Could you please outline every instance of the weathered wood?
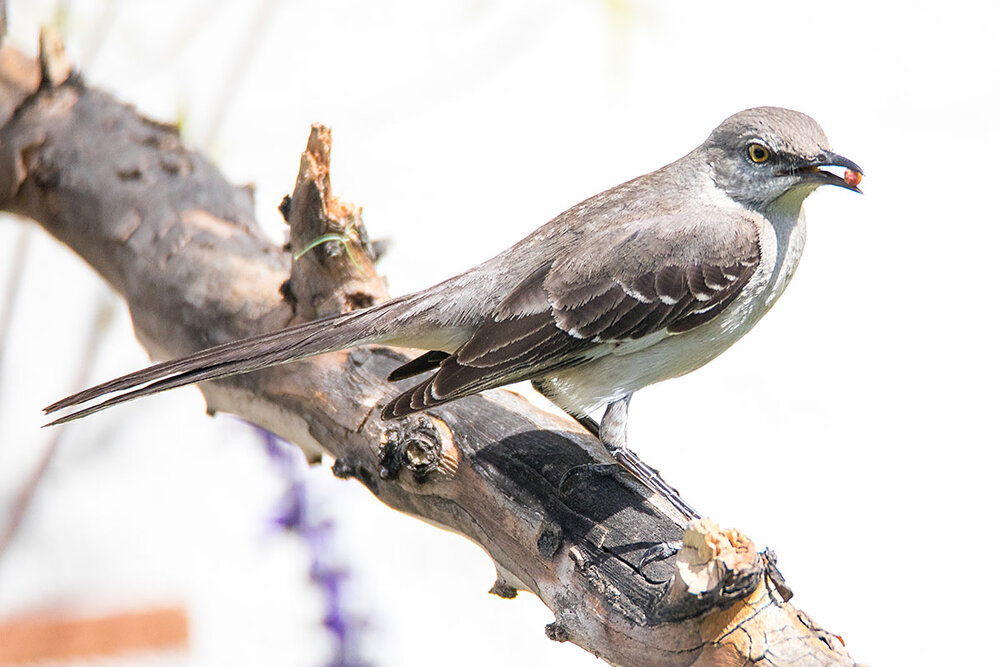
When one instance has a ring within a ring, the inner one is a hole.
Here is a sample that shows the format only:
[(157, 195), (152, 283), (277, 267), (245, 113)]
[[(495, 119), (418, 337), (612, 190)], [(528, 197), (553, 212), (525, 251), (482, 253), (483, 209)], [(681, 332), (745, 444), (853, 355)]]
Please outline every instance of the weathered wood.
[[(550, 415), (507, 391), (486, 392), (392, 424), (381, 423), (377, 409), (399, 389), (385, 380), (390, 371), (411, 356), (406, 351), (374, 346), (339, 352), (202, 386), (210, 411), (230, 411), (281, 435), (311, 454), (327, 452), (336, 458), (335, 475), (357, 477), (386, 505), (460, 533), (481, 544), (497, 564), (495, 593), (505, 598), (523, 589), (537, 594), (556, 615), (546, 632), (555, 640), (573, 642), (616, 665), (692, 665), (737, 664), (854, 665), (841, 644), (784, 600), (749, 539), (701, 520), (686, 528), (678, 512), (625, 475), (586, 478), (562, 493), (558, 484), (569, 467), (607, 459), (602, 446), (571, 419)], [(270, 243), (255, 224), (250, 192), (230, 185), (202, 155), (185, 147), (173, 127), (149, 120), (73, 75), (61, 83), (43, 74), (41, 87), (32, 93), (10, 82), (24, 81), (23, 63), (5, 48), (0, 57), (0, 208), (30, 217), (88, 261), (128, 302), (137, 335), (155, 359), (164, 359), (317, 316), (367, 305), (385, 297), (358, 210), (330, 195), (328, 131), (313, 127), (293, 195), (282, 206), (296, 252), (324, 233), (337, 233), (341, 239), (312, 248), (294, 263), (291, 250)], [(641, 568), (642, 556), (655, 544), (683, 537), (686, 545), (680, 554)]]

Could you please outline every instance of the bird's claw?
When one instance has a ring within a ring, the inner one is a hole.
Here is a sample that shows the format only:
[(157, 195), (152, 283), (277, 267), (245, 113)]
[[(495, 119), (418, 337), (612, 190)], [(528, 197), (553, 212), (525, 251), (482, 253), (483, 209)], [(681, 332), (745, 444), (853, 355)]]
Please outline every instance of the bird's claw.
[(666, 560), (677, 554), (683, 546), (683, 542), (679, 541), (670, 541), (668, 542), (662, 542), (653, 546), (646, 550), (640, 559), (638, 566), (638, 572), (646, 579), (652, 583), (663, 583), (649, 578), (644, 571), (646, 567), (654, 563)]
[(665, 560), (677, 554), (683, 547), (683, 542), (679, 541), (671, 541), (667, 542), (662, 542), (648, 549), (643, 555), (640, 560), (639, 567), (640, 571), (648, 565), (657, 562)]

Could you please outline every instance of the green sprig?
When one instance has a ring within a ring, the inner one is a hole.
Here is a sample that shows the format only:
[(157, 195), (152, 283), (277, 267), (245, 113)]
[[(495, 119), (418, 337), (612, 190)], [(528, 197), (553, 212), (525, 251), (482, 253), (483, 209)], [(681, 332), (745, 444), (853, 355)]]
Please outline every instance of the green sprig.
[(349, 237), (341, 234), (333, 233), (328, 233), (316, 238), (310, 242), (301, 250), (293, 256), (293, 260), (297, 261), (308, 252), (314, 248), (327, 242), (336, 242), (340, 244), (350, 260), (358, 269), (362, 268), (352, 253), (348, 244)]

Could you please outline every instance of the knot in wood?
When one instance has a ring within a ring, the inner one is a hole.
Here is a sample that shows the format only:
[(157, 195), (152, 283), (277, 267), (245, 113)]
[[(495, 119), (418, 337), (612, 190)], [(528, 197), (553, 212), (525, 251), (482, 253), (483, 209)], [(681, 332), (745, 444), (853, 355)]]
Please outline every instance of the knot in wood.
[(452, 477), (457, 469), (457, 450), (454, 444), (450, 430), (443, 422), (427, 415), (410, 416), (403, 421), (391, 423), (384, 432), (378, 455), (379, 474), (382, 479), (395, 479), (404, 467), (410, 470), (418, 483), (426, 482), (432, 473), (438, 472), (448, 477)]
[(42, 191), (54, 189), (60, 184), (61, 177), (58, 164), (58, 159), (53, 154), (53, 150), (46, 145), (28, 150), (24, 160), (33, 183)]
[(563, 530), (558, 524), (546, 522), (543, 526), (536, 541), (537, 548), (540, 556), (550, 561), (563, 543)]
[(553, 622), (545, 626), (545, 632), (547, 637), (551, 640), (557, 642), (565, 642), (569, 640), (570, 636), (568, 630), (562, 625), (557, 622)]
[(283, 198), (278, 207), (278, 210), (286, 224), (289, 223), (292, 201), (291, 196), (286, 194)]
[(516, 598), (518, 593), (517, 589), (503, 582), (498, 577), (493, 586), (487, 593), (492, 594), (503, 599), (512, 599)]

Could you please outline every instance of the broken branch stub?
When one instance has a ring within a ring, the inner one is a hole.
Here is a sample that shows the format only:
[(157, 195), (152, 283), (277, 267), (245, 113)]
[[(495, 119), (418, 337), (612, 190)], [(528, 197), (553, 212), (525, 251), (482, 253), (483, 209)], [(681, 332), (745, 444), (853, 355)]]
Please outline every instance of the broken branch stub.
[(370, 306), (388, 297), (383, 281), (377, 275), (374, 265), (375, 256), (362, 220), (360, 207), (341, 200), (332, 194), (330, 175), (331, 132), (325, 126), (314, 124), (311, 129), (306, 148), (301, 157), (299, 173), (292, 196), (284, 200), (279, 208), (290, 228), (289, 244), (293, 259), (289, 284), (282, 289), (284, 294), (295, 297), (292, 304), (298, 317), (304, 321)]

